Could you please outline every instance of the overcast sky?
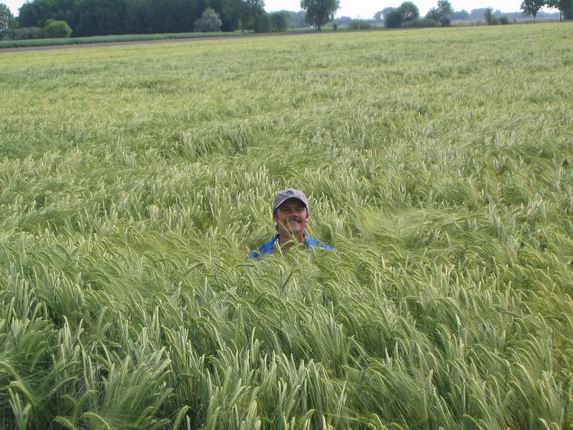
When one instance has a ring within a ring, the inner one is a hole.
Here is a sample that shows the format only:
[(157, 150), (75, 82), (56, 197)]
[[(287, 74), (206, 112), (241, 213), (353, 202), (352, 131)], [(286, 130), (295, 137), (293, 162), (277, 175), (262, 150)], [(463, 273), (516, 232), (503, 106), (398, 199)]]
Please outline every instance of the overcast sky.
[[(404, 0), (340, 0), (340, 8), (336, 16), (349, 16), (353, 18), (371, 18), (375, 12), (389, 6), (398, 6)], [(469, 11), (472, 9), (491, 6), (504, 12), (518, 11), (522, 0), (449, 0), (455, 10), (465, 9)], [(300, 0), (265, 0), (266, 10), (271, 11), (282, 10), (282, 9), (295, 11), (300, 10)], [(425, 14), (427, 10), (436, 4), (438, 0), (412, 0), (419, 8), (421, 13)], [(16, 16), (19, 8), (26, 0), (0, 0), (8, 6)]]

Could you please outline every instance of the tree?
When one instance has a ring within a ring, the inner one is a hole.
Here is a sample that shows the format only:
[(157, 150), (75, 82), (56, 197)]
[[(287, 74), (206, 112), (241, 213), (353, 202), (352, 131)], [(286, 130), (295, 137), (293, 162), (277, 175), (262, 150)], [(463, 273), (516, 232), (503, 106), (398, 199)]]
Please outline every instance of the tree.
[(497, 23), (497, 19), (494, 14), (493, 8), (489, 7), (485, 9), (484, 15), (483, 15), (488, 25), (496, 25)]
[(395, 7), (386, 7), (380, 11), (376, 12), (374, 16), (374, 21), (379, 22), (381, 22), (385, 20), (385, 16), (396, 9)]
[(306, 11), (306, 21), (320, 31), (322, 26), (333, 20), (335, 14), (339, 7), (339, 0), (301, 0), (301, 8)]
[(454, 12), (452, 6), (448, 0), (438, 0), (437, 7), (430, 9), (426, 16), (426, 18), (435, 20), (440, 23), (444, 26), (450, 26), (450, 18)]
[(72, 30), (66, 21), (60, 20), (48, 20), (44, 29), (45, 36), (48, 38), (68, 38), (72, 34)]
[(1, 3), (0, 4), (0, 31), (9, 29), (8, 28), (13, 19), (13, 16), (9, 8), (5, 4)]
[(560, 14), (560, 20), (561, 22), (564, 16), (567, 20), (573, 18), (573, 0), (550, 0), (546, 2), (547, 6), (551, 8), (555, 8), (559, 10)]
[(264, 2), (261, 0), (211, 0), (207, 2), (215, 11), (219, 13), (222, 21), (222, 31), (233, 31), (237, 29), (244, 30), (255, 30), (255, 27), (261, 25), (267, 19), (261, 17), (266, 13), (264, 9)]
[(125, 21), (124, 24), (126, 33), (135, 34), (143, 34), (152, 32), (152, 13), (149, 7), (149, 2), (145, 0), (127, 0)]
[[(76, 8), (78, 12), (77, 22), (66, 20), (74, 30), (74, 36), (111, 35), (125, 33), (125, 18), (126, 2), (123, 0), (79, 0), (76, 4)], [(58, 20), (63, 19), (62, 15), (52, 12), (49, 16), (45, 16), (45, 18)]]
[(196, 20), (194, 24), (194, 31), (199, 32), (217, 32), (221, 30), (222, 22), (218, 13), (214, 9), (208, 8), (204, 10), (204, 11), (200, 19)]
[(387, 28), (400, 28), (403, 22), (402, 15), (399, 10), (395, 9), (393, 9), (384, 15), (384, 23)]
[(220, 16), (222, 23), (222, 31), (232, 31), (236, 29), (244, 30), (248, 28), (251, 29), (255, 22), (243, 22), (243, 15), (244, 3), (240, 0), (220, 0), (218, 1), (212, 1), (208, 2), (209, 6), (205, 6), (205, 8), (210, 7), (214, 9)]
[(438, 10), (440, 11), (443, 16), (448, 17), (452, 16), (454, 12), (453, 8), (448, 0), (438, 0), (437, 5)]
[(522, 10), (524, 15), (531, 16), (533, 16), (535, 22), (537, 14), (542, 7), (544, 6), (545, 2), (545, 0), (523, 0), (520, 7)]
[(384, 14), (385, 27), (389, 28), (397, 28), (401, 27), (404, 23), (415, 20), (419, 18), (419, 11), (416, 5), (409, 1), (405, 1), (396, 9), (387, 8), (384, 10), (388, 12)]
[(254, 26), (254, 31), (257, 33), (268, 33), (272, 31), (272, 24), (271, 19), (269, 14), (265, 12), (255, 15)]
[(419, 11), (417, 7), (413, 2), (407, 1), (405, 2), (404, 2), (399, 6), (398, 11), (401, 13), (403, 22), (411, 21), (416, 19), (419, 18)]
[(305, 16), (305, 15), (304, 11), (295, 12), (291, 11), (280, 11), (283, 12), (287, 15), (288, 19), (288, 23), (287, 27), (290, 28), (301, 28), (306, 27)]
[(270, 18), (264, 8), (264, 0), (240, 0), (242, 5), (241, 10), (241, 21), (244, 29), (252, 29), (256, 32), (271, 32), (271, 27)]
[(275, 12), (270, 14), (271, 26), (273, 32), (283, 32), (287, 30), (288, 24), (288, 14), (283, 11), (279, 12)]

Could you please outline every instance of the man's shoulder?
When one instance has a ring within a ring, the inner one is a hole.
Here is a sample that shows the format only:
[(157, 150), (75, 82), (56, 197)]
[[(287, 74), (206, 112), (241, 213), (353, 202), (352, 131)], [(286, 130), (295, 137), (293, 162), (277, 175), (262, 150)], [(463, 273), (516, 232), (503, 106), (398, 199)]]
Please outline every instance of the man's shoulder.
[(306, 237), (306, 244), (307, 248), (317, 248), (325, 250), (333, 250), (336, 248), (335, 247), (329, 244), (320, 241), (308, 235)]
[[(249, 258), (259, 258), (268, 255), (272, 254), (275, 248), (275, 245), (278, 239), (278, 235), (275, 235), (270, 241), (265, 242), (249, 252), (248, 255)], [(309, 235), (305, 235), (305, 248), (308, 249), (315, 248), (325, 250), (335, 250), (335, 247), (326, 243), (320, 241), (316, 239)]]
[(250, 251), (248, 255), (249, 258), (257, 258), (262, 256), (267, 255), (272, 253), (274, 249), (276, 240), (277, 240), (278, 236), (275, 235), (272, 239), (260, 245), (256, 248), (255, 249)]

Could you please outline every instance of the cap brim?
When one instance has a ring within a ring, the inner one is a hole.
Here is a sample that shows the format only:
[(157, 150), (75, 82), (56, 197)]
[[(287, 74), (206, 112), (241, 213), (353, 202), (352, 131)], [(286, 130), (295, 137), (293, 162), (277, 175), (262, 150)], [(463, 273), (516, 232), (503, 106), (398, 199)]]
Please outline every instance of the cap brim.
[(273, 209), (273, 212), (277, 210), (282, 204), (288, 200), (295, 199), (301, 202), (305, 207), (308, 211), (308, 205), (301, 199), (297, 197), (291, 196), (293, 197), (287, 197), (282, 200), (275, 205)]

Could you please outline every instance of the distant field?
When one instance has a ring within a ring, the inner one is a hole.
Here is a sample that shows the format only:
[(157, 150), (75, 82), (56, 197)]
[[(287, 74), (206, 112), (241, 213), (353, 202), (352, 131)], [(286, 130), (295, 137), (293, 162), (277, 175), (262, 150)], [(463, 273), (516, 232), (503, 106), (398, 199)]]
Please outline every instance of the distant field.
[[(346, 429), (573, 429), (573, 49), (573, 24), (530, 25), (311, 35), (0, 54), (0, 428), (72, 428)], [(327, 255), (296, 250), (255, 263), (245, 259), (247, 250), (272, 236), (270, 205), (274, 191), (289, 186), (303, 189), (310, 198), (313, 234), (338, 248)]]
[(200, 33), (194, 32), (192, 33), (176, 33), (113, 35), (84, 37), (62, 38), (36, 39), (0, 41), (0, 49), (15, 48), (41, 47), (50, 46), (85, 45), (108, 43), (141, 42), (186, 39), (196, 39), (222, 37), (226, 38), (239, 36), (254, 35), (254, 33), (233, 32), (233, 33), (228, 32)]

